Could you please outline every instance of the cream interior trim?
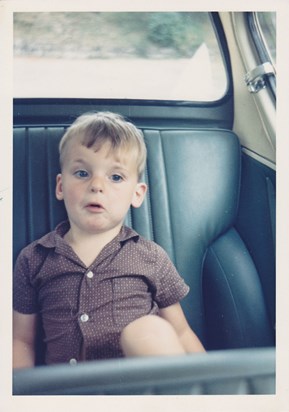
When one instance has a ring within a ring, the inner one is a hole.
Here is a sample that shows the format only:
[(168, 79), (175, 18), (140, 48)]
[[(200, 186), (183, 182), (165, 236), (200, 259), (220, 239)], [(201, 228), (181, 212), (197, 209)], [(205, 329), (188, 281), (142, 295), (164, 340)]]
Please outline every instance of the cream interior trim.
[(244, 79), (247, 72), (257, 66), (259, 63), (253, 53), (250, 40), (245, 22), (245, 17), (243, 12), (221, 12), (220, 14), (227, 40), (231, 59), (234, 89), (234, 122), (233, 129), (239, 137), (243, 147), (257, 154), (262, 158), (267, 159), (274, 164), (276, 161), (276, 153), (275, 122), (276, 112), (275, 107), (266, 88), (255, 94), (249, 93)]

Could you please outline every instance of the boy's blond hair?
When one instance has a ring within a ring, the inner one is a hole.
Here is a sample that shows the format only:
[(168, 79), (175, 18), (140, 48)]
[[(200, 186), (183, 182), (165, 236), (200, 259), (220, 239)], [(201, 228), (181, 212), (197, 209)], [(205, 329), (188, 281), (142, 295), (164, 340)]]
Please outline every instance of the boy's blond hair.
[(130, 122), (124, 119), (121, 115), (109, 112), (98, 112), (94, 113), (86, 113), (78, 117), (66, 131), (61, 140), (59, 145), (60, 161), (61, 169), (63, 166), (65, 149), (70, 141), (76, 138), (80, 139), (81, 144), (88, 148), (94, 147), (97, 151), (101, 145), (106, 142), (110, 142), (112, 150), (122, 150), (131, 151), (136, 153), (136, 166), (139, 179), (141, 178), (145, 167), (146, 159), (146, 147), (144, 141), (142, 132)]

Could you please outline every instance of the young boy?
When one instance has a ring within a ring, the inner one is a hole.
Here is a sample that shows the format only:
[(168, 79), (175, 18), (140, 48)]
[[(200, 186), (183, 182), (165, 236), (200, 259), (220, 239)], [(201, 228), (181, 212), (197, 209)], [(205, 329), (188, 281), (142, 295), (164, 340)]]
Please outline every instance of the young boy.
[(123, 225), (125, 217), (130, 207), (141, 207), (148, 186), (141, 181), (146, 159), (146, 150), (141, 131), (118, 115), (105, 112), (81, 115), (65, 133), (59, 145), (61, 173), (56, 177), (56, 198), (64, 201), (69, 220), (57, 226), (55, 230), (24, 248), (16, 262), (14, 277), (13, 352), (14, 368), (35, 366), (35, 342), (37, 321), (40, 316), (44, 330), (46, 349), (45, 360), (46, 364), (66, 362), (75, 363), (82, 360), (99, 359), (128, 356), (169, 355), (204, 351), (202, 344), (188, 325), (179, 302), (188, 292), (188, 287), (181, 278), (165, 253), (158, 245), (141, 237), (133, 230)]

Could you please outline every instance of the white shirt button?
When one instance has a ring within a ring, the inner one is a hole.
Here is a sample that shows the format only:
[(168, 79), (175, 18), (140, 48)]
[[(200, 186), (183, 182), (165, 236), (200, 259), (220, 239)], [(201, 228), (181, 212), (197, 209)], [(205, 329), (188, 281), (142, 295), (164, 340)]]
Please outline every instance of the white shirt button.
[(88, 271), (90, 272), (87, 272), (86, 276), (90, 279), (92, 279), (94, 275), (92, 271)]
[(89, 318), (88, 314), (85, 313), (81, 315), (80, 318), (81, 322), (86, 322), (90, 319)]
[(73, 359), (70, 359), (69, 364), (72, 365), (76, 365), (77, 364), (77, 360), (75, 358), (71, 358)]

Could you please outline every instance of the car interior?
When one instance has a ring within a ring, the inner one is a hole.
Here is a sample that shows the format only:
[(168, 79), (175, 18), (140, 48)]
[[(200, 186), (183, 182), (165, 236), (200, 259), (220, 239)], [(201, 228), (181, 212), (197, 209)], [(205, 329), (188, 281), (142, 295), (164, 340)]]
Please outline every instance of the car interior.
[(120, 113), (142, 130), (148, 153), (145, 178), (149, 190), (142, 208), (130, 210), (125, 223), (146, 238), (153, 240), (164, 248), (191, 290), (181, 303), (189, 323), (205, 346), (208, 353), (176, 357), (140, 358), (85, 362), (77, 365), (44, 366), (41, 323), (37, 348), (37, 367), (13, 371), (13, 395), (102, 395), (213, 394), (275, 394), (275, 292), (276, 288), (275, 256), (276, 173), (274, 116), (275, 104), (269, 80), (271, 72), (264, 77), (266, 84), (259, 92), (250, 93), (244, 80), (246, 73), (262, 63), (259, 54), (251, 46), (253, 42), (248, 33), (251, 13), (235, 12), (213, 12), (210, 17), (222, 51), (228, 82), (227, 90), (223, 97), (213, 102), (167, 101), (127, 99), (81, 98), (48, 98), (14, 97), (13, 162), (13, 256), (14, 262), (22, 248), (51, 230), (66, 217), (64, 205), (55, 199), (55, 178), (59, 172), (58, 143), (67, 127), (83, 112), (110, 111)]

